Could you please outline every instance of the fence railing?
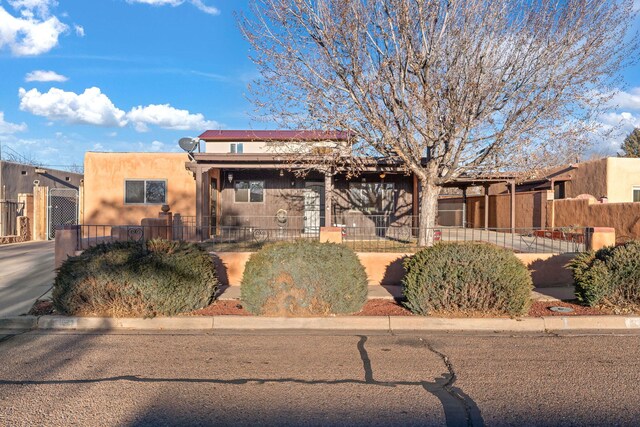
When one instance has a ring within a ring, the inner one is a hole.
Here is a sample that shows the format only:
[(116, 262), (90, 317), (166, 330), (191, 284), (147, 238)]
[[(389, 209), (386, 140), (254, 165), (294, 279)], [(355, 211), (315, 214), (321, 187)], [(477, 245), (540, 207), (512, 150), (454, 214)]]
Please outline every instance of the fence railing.
[[(452, 227), (438, 227), (423, 229), (412, 226), (411, 221), (405, 222), (378, 221), (372, 224), (358, 225), (353, 223), (341, 224), (343, 243), (358, 252), (414, 252), (420, 248), (420, 233), (434, 242), (482, 242), (489, 243), (521, 253), (565, 253), (586, 251), (588, 236), (585, 228), (520, 228), (513, 230), (509, 228), (483, 229)], [(100, 243), (115, 241), (142, 241), (154, 238), (161, 238), (184, 241), (198, 242), (211, 251), (255, 251), (268, 242), (291, 241), (302, 239), (320, 240), (320, 225), (305, 223), (303, 217), (278, 225), (274, 225), (267, 221), (261, 226), (258, 217), (251, 221), (234, 225), (202, 226), (188, 220), (181, 219), (170, 225), (79, 225), (77, 249), (82, 250)]]

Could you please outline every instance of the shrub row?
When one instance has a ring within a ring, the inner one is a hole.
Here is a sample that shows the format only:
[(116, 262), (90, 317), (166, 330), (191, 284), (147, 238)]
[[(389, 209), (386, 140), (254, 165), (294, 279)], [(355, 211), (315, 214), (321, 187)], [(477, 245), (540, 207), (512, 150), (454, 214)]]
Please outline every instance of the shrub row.
[(116, 242), (99, 245), (84, 251), (81, 255), (67, 259), (61, 266), (55, 279), (53, 290), (53, 303), (58, 312), (70, 315), (125, 316), (139, 316), (172, 315), (190, 311), (207, 306), (213, 300), (218, 284), (210, 255), (195, 244), (162, 240), (151, 240), (144, 244), (136, 242)]
[(422, 249), (404, 262), (406, 273), (403, 283), (407, 307), (413, 312), (420, 315), (427, 315), (443, 312), (476, 312), (503, 313), (513, 315), (523, 315), (528, 311), (532, 286), (531, 276), (525, 265), (517, 259), (513, 252), (490, 244), (470, 243), (439, 243), (434, 246)]
[(579, 254), (568, 266), (572, 272), (576, 288), (576, 295), (581, 302), (591, 306), (600, 304), (619, 308), (636, 307), (640, 306), (640, 241), (631, 241), (616, 247), (607, 247), (599, 250)]

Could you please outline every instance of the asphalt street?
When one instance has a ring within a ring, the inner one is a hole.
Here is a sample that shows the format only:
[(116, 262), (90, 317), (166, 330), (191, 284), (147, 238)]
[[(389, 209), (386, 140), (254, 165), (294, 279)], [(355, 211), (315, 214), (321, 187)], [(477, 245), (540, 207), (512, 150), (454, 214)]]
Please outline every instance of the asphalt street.
[(54, 241), (37, 241), (24, 243), (5, 245), (0, 245), (0, 317), (20, 315), (27, 313), (37, 298), (44, 294), (51, 288), (54, 278)]
[(41, 425), (124, 426), (211, 425), (448, 425), (452, 426), (505, 425), (567, 426), (572, 425), (637, 425), (640, 414), (640, 335), (567, 335), (445, 334), (429, 335), (268, 333), (219, 334), (193, 333), (93, 333), (33, 331), (0, 336), (0, 425), (23, 426)]

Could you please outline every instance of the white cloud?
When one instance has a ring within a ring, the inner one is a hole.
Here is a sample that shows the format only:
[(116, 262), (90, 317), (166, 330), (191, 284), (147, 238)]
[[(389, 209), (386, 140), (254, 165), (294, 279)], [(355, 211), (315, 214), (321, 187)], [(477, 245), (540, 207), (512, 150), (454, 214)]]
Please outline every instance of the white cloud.
[(27, 130), (27, 126), (25, 123), (17, 124), (5, 121), (4, 116), (4, 112), (0, 111), (0, 135), (13, 134), (13, 133), (22, 132)]
[(168, 104), (140, 106), (134, 107), (127, 113), (115, 106), (111, 100), (96, 87), (91, 87), (80, 94), (51, 87), (48, 92), (41, 92), (36, 89), (27, 90), (23, 88), (19, 88), (20, 110), (44, 117), (51, 121), (60, 120), (75, 124), (88, 124), (109, 127), (123, 127), (130, 123), (139, 132), (147, 132), (151, 124), (164, 129), (179, 130), (202, 130), (221, 127), (219, 123), (206, 119), (203, 114), (175, 108)]
[(40, 70), (36, 70), (26, 74), (25, 79), (26, 82), (64, 82), (68, 80), (68, 78), (53, 71)]
[(45, 53), (57, 46), (59, 36), (69, 28), (57, 18), (53, 16), (46, 18), (36, 18), (31, 9), (22, 9), (22, 17), (15, 17), (7, 12), (3, 7), (0, 7), (0, 49), (7, 47), (15, 56), (30, 56)]
[(42, 93), (35, 89), (27, 90), (19, 88), (20, 109), (52, 120), (63, 120), (69, 123), (98, 125), (99, 126), (116, 126), (121, 127), (126, 125), (125, 112), (115, 107), (111, 100), (96, 87), (86, 89), (81, 95), (52, 87), (47, 93)]
[(34, 13), (42, 17), (47, 17), (49, 14), (51, 9), (58, 4), (57, 0), (8, 0), (8, 3), (15, 9), (20, 12), (24, 16), (33, 16)]
[(201, 113), (193, 114), (186, 110), (181, 110), (170, 106), (169, 104), (157, 105), (152, 104), (144, 107), (140, 106), (132, 108), (127, 117), (134, 126), (138, 132), (144, 132), (148, 130), (148, 125), (155, 125), (164, 129), (183, 130), (200, 130), (208, 128), (216, 128), (220, 125), (216, 122), (207, 120)]
[(162, 150), (165, 144), (164, 143), (160, 141), (155, 140), (151, 142), (151, 151), (158, 152)]
[(170, 6), (175, 7), (181, 5), (186, 2), (190, 3), (198, 9), (203, 12), (212, 15), (217, 15), (221, 12), (218, 8), (211, 6), (206, 5), (203, 0), (127, 0), (128, 3), (137, 3), (150, 5), (155, 6)]
[(627, 92), (625, 91), (621, 91), (615, 94), (611, 99), (610, 104), (615, 107), (625, 109), (640, 110), (640, 87), (635, 87)]
[(77, 36), (82, 37), (86, 36), (85, 35), (85, 31), (83, 26), (76, 24), (74, 24), (74, 30)]

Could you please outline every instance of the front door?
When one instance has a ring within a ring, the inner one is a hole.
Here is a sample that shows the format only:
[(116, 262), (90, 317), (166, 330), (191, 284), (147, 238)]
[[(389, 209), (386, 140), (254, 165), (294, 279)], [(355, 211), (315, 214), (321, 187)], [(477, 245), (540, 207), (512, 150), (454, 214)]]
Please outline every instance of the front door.
[(322, 225), (322, 215), (321, 215), (324, 203), (324, 185), (320, 183), (308, 182), (305, 183), (304, 202), (304, 232), (313, 234), (318, 233)]

